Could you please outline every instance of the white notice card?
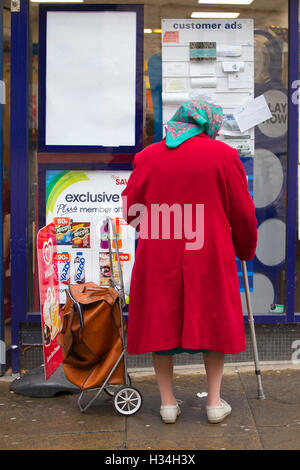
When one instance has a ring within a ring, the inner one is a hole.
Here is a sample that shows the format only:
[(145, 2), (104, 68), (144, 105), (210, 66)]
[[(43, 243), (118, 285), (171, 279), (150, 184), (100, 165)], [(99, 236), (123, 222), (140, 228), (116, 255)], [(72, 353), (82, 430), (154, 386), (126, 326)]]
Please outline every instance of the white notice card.
[(244, 66), (245, 68), (244, 62), (234, 62), (224, 61), (226, 62), (222, 62), (222, 67), (224, 72), (230, 72), (228, 73), (236, 72), (240, 72), (244, 71)]
[(5, 98), (6, 96), (6, 91), (5, 82), (1, 80), (0, 81), (0, 104), (5, 104), (6, 102)]
[(247, 73), (243, 72), (239, 73), (229, 74), (228, 79), (228, 88), (231, 89), (236, 89), (249, 88), (251, 89), (253, 85), (253, 77)]
[(247, 103), (233, 112), (234, 117), (242, 133), (267, 120), (273, 117), (265, 98), (264, 95), (262, 95)]

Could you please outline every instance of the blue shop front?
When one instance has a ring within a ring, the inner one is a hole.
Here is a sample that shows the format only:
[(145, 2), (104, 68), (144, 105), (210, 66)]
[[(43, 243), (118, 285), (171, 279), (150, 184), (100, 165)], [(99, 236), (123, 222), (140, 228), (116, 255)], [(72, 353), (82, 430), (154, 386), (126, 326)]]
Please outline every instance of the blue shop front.
[[(59, 272), (63, 274), (60, 287), (60, 304), (64, 302), (63, 282), (73, 282), (78, 254), (84, 259), (84, 280), (104, 284), (101, 268), (106, 262), (102, 222), (108, 214), (114, 217), (119, 235), (125, 287), (128, 291), (136, 244), (126, 242), (127, 228), (122, 221), (120, 195), (128, 180), (134, 156), (140, 150), (164, 137), (166, 123), (183, 101), (195, 97), (221, 104), (228, 123), (237, 110), (258, 97), (264, 97), (270, 112), (268, 118), (245, 130), (231, 128), (218, 137), (238, 150), (246, 172), (250, 192), (255, 204), (258, 223), (258, 244), (255, 258), (247, 266), (256, 325), (297, 325), (300, 320), (298, 209), (298, 39), (299, 22), (298, 0), (283, 2), (279, 0), (246, 0), (234, 3), (201, 1), (193, 6), (181, 0), (170, 3), (163, 0), (124, 2), (41, 3), (17, 0), (4, 11), (10, 18), (9, 54), (3, 49), (3, 77), (10, 100), (1, 106), (10, 108), (10, 118), (3, 121), (3, 139), (7, 141), (10, 130), (9, 155), (5, 160), (4, 182), (10, 193), (10, 205), (5, 211), (10, 217), (10, 256), (9, 275), (4, 278), (4, 299), (10, 311), (1, 317), (1, 342), (5, 345), (7, 361), (15, 373), (30, 369), (43, 359), (35, 352), (41, 345), (41, 327), (36, 242), (39, 229), (52, 221), (57, 225), (57, 248), (59, 255)], [(246, 324), (248, 320), (241, 263), (237, 260), (241, 294)]]

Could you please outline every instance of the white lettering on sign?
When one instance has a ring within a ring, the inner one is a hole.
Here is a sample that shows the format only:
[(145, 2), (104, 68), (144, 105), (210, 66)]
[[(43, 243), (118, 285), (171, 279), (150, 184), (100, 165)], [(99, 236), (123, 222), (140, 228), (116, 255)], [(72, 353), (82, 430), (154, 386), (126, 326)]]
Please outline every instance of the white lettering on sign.
[(282, 136), (286, 134), (287, 130), (288, 103), (286, 94), (279, 90), (268, 90), (264, 95), (273, 117), (266, 121), (265, 121), (258, 126), (261, 132), (268, 137), (274, 138)]
[(51, 238), (49, 238), (48, 241), (44, 242), (43, 247), (43, 257), (46, 264), (48, 265), (51, 263), (53, 255), (53, 243)]

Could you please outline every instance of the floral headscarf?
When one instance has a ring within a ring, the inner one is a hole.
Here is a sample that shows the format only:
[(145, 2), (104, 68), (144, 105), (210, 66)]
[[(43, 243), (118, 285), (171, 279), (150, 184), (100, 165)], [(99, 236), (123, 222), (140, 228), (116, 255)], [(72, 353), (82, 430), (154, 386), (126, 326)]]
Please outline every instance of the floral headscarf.
[(194, 136), (204, 132), (208, 136), (213, 140), (217, 135), (219, 130), (222, 125), (223, 117), (223, 111), (222, 107), (214, 105), (199, 99), (194, 99), (182, 104), (167, 124), (166, 141), (166, 145), (170, 148), (175, 148), (185, 141)]

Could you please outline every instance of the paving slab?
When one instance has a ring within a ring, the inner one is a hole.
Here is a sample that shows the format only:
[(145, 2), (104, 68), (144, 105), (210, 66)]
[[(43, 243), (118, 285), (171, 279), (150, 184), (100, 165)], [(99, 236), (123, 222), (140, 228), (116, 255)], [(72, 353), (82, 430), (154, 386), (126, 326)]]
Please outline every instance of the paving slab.
[(78, 396), (70, 395), (62, 395), (49, 398), (33, 398), (9, 392), (9, 383), (0, 381), (0, 449), (16, 448), (22, 449), (117, 449), (123, 446), (126, 422), (126, 418), (116, 413), (113, 407), (111, 398), (103, 394), (87, 412), (81, 413), (77, 404)]
[(167, 425), (162, 422), (159, 413), (160, 402), (155, 377), (136, 380), (135, 385), (141, 392), (144, 398), (143, 411), (129, 418), (127, 424), (127, 432), (126, 447), (130, 449), (140, 449), (140, 442), (144, 442), (143, 446), (147, 447), (163, 449), (165, 445), (172, 449), (188, 447), (194, 449), (229, 448), (262, 449), (261, 444), (252, 414), (238, 374), (231, 375), (223, 378), (223, 397), (231, 403), (233, 410), (232, 414), (221, 423), (214, 425), (208, 423), (205, 410), (206, 398), (200, 398), (196, 395), (207, 390), (205, 376), (181, 376), (174, 380), (175, 397), (182, 400), (181, 414), (175, 424)]
[(183, 373), (175, 373), (174, 384), (176, 397), (182, 400), (182, 413), (175, 424), (164, 424), (159, 416), (160, 399), (155, 377), (151, 374), (139, 376), (132, 374), (132, 385), (139, 389), (143, 397), (143, 407), (136, 415), (127, 417), (119, 415), (114, 409), (112, 399), (105, 394), (101, 395), (85, 413), (81, 413), (77, 403), (78, 395), (62, 395), (44, 398), (34, 398), (10, 392), (10, 382), (0, 380), (0, 450), (7, 450), (133, 450), (247, 450), (300, 449), (300, 368), (292, 370), (287, 368), (269, 369), (262, 372), (262, 378), (266, 399), (257, 401), (257, 388), (256, 377), (253, 370), (242, 371), (235, 369), (224, 375), (222, 386), (222, 396), (231, 404), (233, 411), (222, 423), (212, 425), (208, 423), (205, 409), (206, 397), (198, 398), (197, 393), (207, 392), (205, 373), (189, 374), (188, 369)]
[(207, 437), (204, 435), (198, 438), (177, 436), (177, 439), (155, 439), (153, 438), (149, 440), (130, 440), (126, 442), (126, 448), (130, 450), (208, 450), (262, 450), (262, 446), (256, 434), (256, 433), (242, 435), (241, 433), (235, 433), (233, 434), (223, 435), (219, 437)]
[(241, 381), (247, 394), (249, 403), (257, 426), (266, 426), (291, 425), (296, 423), (300, 424), (300, 371), (290, 370), (284, 370), (267, 371), (262, 373), (262, 379), (264, 391), (266, 396), (266, 400), (256, 400), (256, 380), (253, 374), (248, 373), (240, 374)]
[(289, 369), (275, 369), (274, 371), (262, 371), (262, 381), (266, 398), (265, 400), (256, 400), (256, 380), (253, 374), (247, 373), (240, 374), (241, 381), (247, 393), (249, 405), (264, 449), (273, 450), (300, 450), (300, 371)]
[(45, 433), (40, 435), (35, 434), (28, 436), (19, 433), (6, 435), (1, 437), (0, 449), (3, 450), (113, 450), (117, 450), (122, 449), (124, 440), (124, 432), (105, 432), (73, 433), (59, 434), (49, 434)]

